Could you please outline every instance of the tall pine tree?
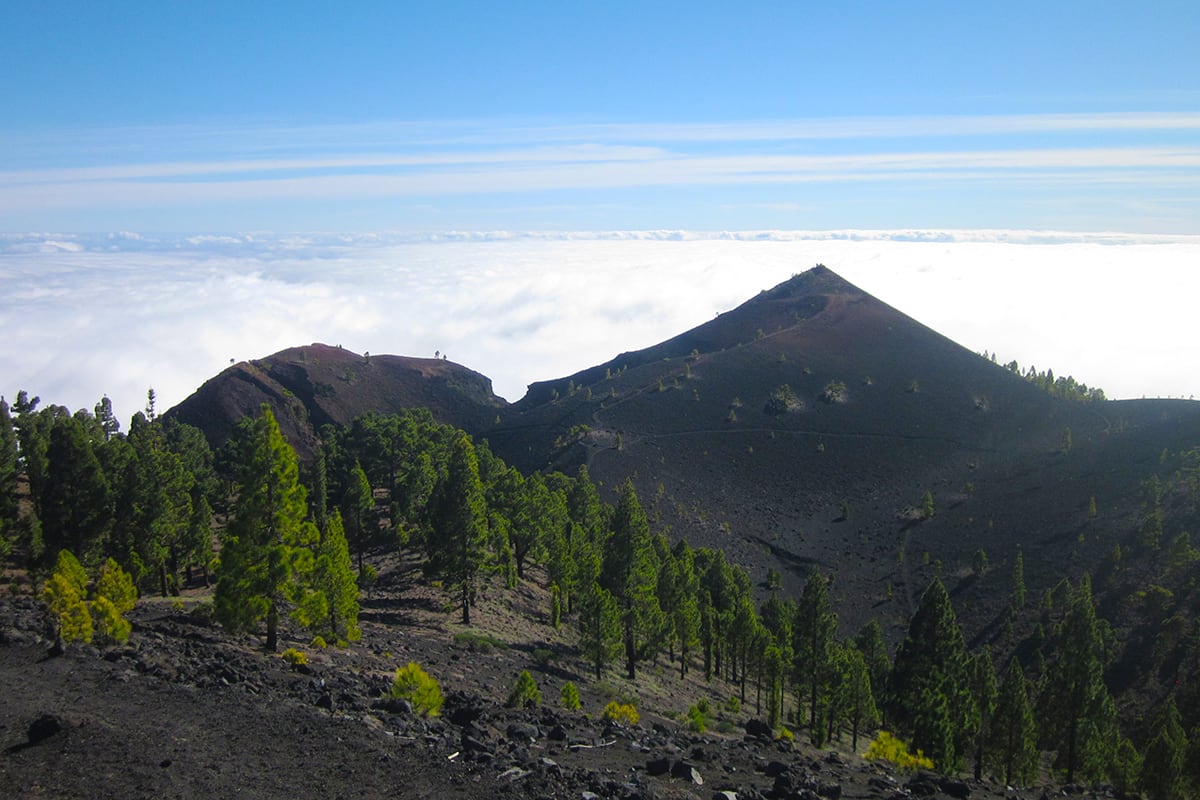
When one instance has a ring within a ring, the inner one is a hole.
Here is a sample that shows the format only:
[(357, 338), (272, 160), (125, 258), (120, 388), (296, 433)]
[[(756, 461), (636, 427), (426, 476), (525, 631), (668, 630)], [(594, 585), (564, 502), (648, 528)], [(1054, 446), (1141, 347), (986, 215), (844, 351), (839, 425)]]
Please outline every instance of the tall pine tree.
[(1055, 634), (1055, 658), (1048, 670), (1041, 695), (1041, 717), (1046, 723), (1043, 733), (1049, 746), (1058, 751), (1057, 765), (1064, 771), (1066, 782), (1071, 783), (1078, 779), (1095, 782), (1106, 778), (1119, 741), (1116, 730), (1115, 707), (1103, 678), (1107, 657), (1103, 625), (1097, 618), (1089, 577), (1085, 574), (1073, 593), (1069, 607)]
[(1183, 729), (1179, 712), (1174, 697), (1170, 695), (1157, 714), (1152, 729), (1154, 733), (1146, 747), (1142, 763), (1142, 786), (1152, 800), (1182, 800), (1187, 797), (1189, 788), (1185, 772), (1185, 757), (1188, 751), (1188, 738)]
[(237, 430), (235, 447), (238, 454), (237, 493), (223, 538), (214, 608), (218, 620), (230, 631), (247, 631), (266, 619), (266, 649), (276, 650), (280, 617), (286, 603), (301, 596), (313, 564), (311, 546), (318, 542), (318, 530), (307, 518), (306, 492), (299, 482), (297, 455), (283, 437), (271, 410), (265, 404), (259, 417), (244, 421)]
[(637, 663), (656, 653), (666, 627), (666, 621), (657, 596), (658, 567), (647, 520), (631, 481), (627, 480), (619, 490), (617, 506), (613, 516), (612, 531), (605, 548), (601, 580), (604, 587), (610, 591), (618, 604), (628, 679), (635, 679)]
[(1015, 658), (1010, 664), (1000, 687), (995, 710), (990, 725), (988, 751), (991, 763), (1000, 773), (1002, 780), (1009, 785), (1028, 785), (1036, 779), (1038, 758), (1037, 739), (1037, 726), (1023, 670)]
[(486, 502), (479, 474), (475, 449), (466, 433), (460, 433), (452, 444), (446, 473), (440, 480), (434, 492), (436, 505), (433, 521), (433, 538), (430, 549), (432, 557), (430, 567), (452, 583), (458, 591), (462, 609), (462, 623), (470, 625), (470, 612), (475, 603), (478, 577), (485, 563), (488, 531)]
[(972, 704), (971, 719), (974, 729), (974, 778), (979, 781), (982, 777), (987, 735), (996, 705), (997, 697), (996, 673), (989, 649), (985, 647), (982, 651), (975, 654), (971, 661), (971, 694)]
[(911, 620), (908, 633), (897, 652), (890, 681), (889, 698), (889, 719), (900, 729), (911, 734), (914, 745), (926, 752), (943, 771), (950, 772), (958, 768), (970, 737), (971, 698), (969, 664), (963, 637), (947, 592), (940, 580), (934, 579), (923, 594), (919, 608)]
[(578, 620), (580, 639), (580, 650), (586, 661), (592, 664), (597, 681), (601, 678), (603, 668), (614, 658), (621, 648), (621, 627), (617, 603), (609, 592), (594, 581), (589, 590), (585, 592), (579, 603), (579, 615)]
[(358, 624), (359, 602), (359, 590), (340, 513), (336, 511), (328, 518), (327, 525), (316, 548), (314, 568), (311, 582), (313, 588), (323, 596), (326, 613), (325, 620), (316, 620), (308, 627), (327, 632), (327, 636), (337, 641), (356, 641), (362, 636)]
[(826, 700), (823, 693), (828, 691), (828, 679), (837, 629), (837, 615), (832, 611), (828, 591), (828, 580), (815, 568), (808, 577), (797, 605), (795, 621), (792, 628), (793, 640), (793, 677), (799, 697), (802, 692), (809, 707), (809, 727), (814, 744), (820, 746), (824, 741), (823, 726), (818, 724), (819, 710)]

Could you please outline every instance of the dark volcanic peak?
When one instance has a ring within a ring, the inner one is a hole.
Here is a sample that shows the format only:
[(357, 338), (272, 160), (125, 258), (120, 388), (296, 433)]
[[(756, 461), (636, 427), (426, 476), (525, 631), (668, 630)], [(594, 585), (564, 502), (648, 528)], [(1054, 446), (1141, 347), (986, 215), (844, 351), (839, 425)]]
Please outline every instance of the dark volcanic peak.
[(319, 427), (326, 424), (344, 425), (370, 410), (386, 414), (414, 407), (428, 408), (437, 420), (469, 430), (478, 430), (508, 404), (493, 393), (489, 378), (450, 361), (389, 355), (358, 354), (340, 347), (316, 343), (306, 346), (287, 349), (261, 359), (235, 364), (207, 382), (169, 414), (200, 428), (214, 445), (225, 440), (240, 417), (256, 414), (264, 402), (272, 407), (284, 434), (304, 457), (311, 453)]
[(531, 384), (526, 395), (517, 405), (524, 410), (565, 394), (572, 385), (579, 387), (591, 385), (611, 374), (667, 359), (679, 359), (694, 354), (704, 355), (732, 348), (767, 332), (793, 326), (822, 312), (834, 297), (861, 298), (867, 295), (824, 266), (819, 265), (765, 291), (732, 310), (719, 314), (715, 319), (661, 343), (638, 351), (623, 353), (605, 363), (563, 378)]
[[(1022, 545), (1028, 569), (1042, 587), (1059, 581), (1069, 554), (1079, 568), (1104, 556), (1132, 522), (1114, 515), (1095, 522), (1081, 539), (1089, 498), (1103, 496), (1138, 506), (1138, 486), (1151, 475), (1163, 450), (1200, 440), (1200, 406), (1065, 401), (975, 354), (820, 267), (803, 273), (682, 335), (564, 379), (538, 384), (487, 435), (496, 454), (523, 470), (588, 468), (593, 479), (612, 489), (631, 476), (653, 519), (675, 537), (720, 549), (760, 579), (770, 567), (783, 572), (785, 590), (796, 591), (814, 564), (838, 575), (837, 594), (848, 624), (882, 612), (904, 619), (936, 568), (961, 577), (980, 547), (1006, 563)], [(919, 512), (924, 493), (931, 492), (939, 512), (926, 521)]]

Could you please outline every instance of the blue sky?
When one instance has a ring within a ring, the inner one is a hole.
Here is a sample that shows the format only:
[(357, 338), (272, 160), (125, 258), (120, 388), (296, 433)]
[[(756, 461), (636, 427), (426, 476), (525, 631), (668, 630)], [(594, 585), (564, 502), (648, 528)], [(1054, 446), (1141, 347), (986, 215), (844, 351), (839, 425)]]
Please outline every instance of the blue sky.
[(766, 3), (375, 3), (74, 3), (22, 3), (6, 11), (0, 74), (0, 231), (286, 231), (937, 228), (1005, 228), (1193, 233), (1200, 215), (1200, 8), (1196, 3)]

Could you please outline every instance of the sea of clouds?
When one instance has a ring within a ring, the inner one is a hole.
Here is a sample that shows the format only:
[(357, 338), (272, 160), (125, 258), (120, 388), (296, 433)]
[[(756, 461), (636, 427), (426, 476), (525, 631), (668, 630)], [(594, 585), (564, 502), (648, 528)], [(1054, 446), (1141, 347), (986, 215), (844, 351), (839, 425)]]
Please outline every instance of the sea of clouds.
[(0, 234), (0, 331), (0, 392), (11, 400), (19, 388), (70, 408), (90, 408), (107, 393), (123, 422), (144, 405), (148, 387), (155, 388), (160, 411), (175, 404), (229, 364), (312, 342), (338, 343), (353, 351), (433, 357), (436, 351), (492, 378), (497, 394), (516, 401), (530, 382), (566, 375), (680, 333), (821, 262), (863, 289), (974, 351), (987, 351), (1104, 388), (1111, 398), (1200, 395), (1200, 340), (1193, 321), (1200, 290), (1200, 237), (1013, 231), (913, 231), (512, 233), (186, 236)]

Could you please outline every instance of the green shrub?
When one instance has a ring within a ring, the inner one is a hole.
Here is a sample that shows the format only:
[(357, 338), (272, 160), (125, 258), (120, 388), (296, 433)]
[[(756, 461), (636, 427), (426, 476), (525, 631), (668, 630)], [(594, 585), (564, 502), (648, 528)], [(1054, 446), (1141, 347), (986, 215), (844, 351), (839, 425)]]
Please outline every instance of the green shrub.
[(741, 707), (740, 697), (732, 694), (726, 701), (724, 705), (724, 709), (726, 712), (735, 714), (739, 712)]
[(776, 738), (780, 741), (790, 742), (794, 742), (794, 735), (792, 731), (785, 726), (782, 726), (779, 731)]
[(59, 552), (54, 571), (44, 586), (41, 595), (48, 608), (54, 628), (65, 642), (78, 641), (88, 643), (92, 641), (98, 624), (103, 641), (127, 642), (132, 626), (121, 616), (136, 602), (136, 593), (128, 576), (110, 558), (102, 571), (98, 589), (109, 591), (116, 595), (116, 601), (101, 590), (94, 604), (87, 601), (87, 575), (81, 564), (68, 550)]
[(602, 718), (606, 721), (631, 725), (635, 725), (639, 721), (639, 717), (636, 707), (631, 704), (622, 704), (615, 701), (611, 701), (606, 706), (602, 714)]
[(97, 595), (107, 598), (115, 608), (116, 612), (120, 615), (126, 614), (134, 608), (138, 595), (132, 577), (121, 568), (114, 559), (109, 558), (101, 569), (96, 586)]
[(405, 667), (397, 669), (388, 696), (409, 701), (416, 712), (426, 716), (438, 716), (443, 702), (443, 696), (437, 681), (429, 675), (416, 662), (411, 662)]
[(540, 704), (542, 697), (541, 692), (531, 674), (528, 670), (523, 670), (516, 680), (506, 702), (509, 707), (518, 708), (525, 708)]
[(825, 402), (831, 404), (842, 403), (846, 401), (846, 392), (847, 388), (845, 382), (838, 380), (828, 382), (821, 395), (821, 399)]
[(364, 591), (374, 586), (378, 580), (379, 574), (377, 569), (372, 564), (365, 564), (358, 577), (358, 587)]
[(542, 666), (546, 666), (552, 663), (555, 658), (555, 654), (553, 650), (548, 648), (534, 648), (531, 653), (532, 658), (535, 663)]
[(581, 702), (578, 689), (574, 683), (569, 681), (563, 685), (560, 695), (562, 707), (567, 710), (575, 711), (581, 709)]
[(63, 641), (68, 643), (74, 641), (91, 642), (93, 635), (93, 625), (91, 615), (78, 583), (70, 572), (61, 572), (56, 569), (44, 585), (41, 596), (47, 606), (54, 628)]
[(492, 636), (475, 631), (462, 631), (454, 635), (454, 644), (466, 647), (470, 652), (489, 652), (493, 649), (503, 649), (507, 647), (506, 643)]
[(692, 731), (698, 733), (703, 733), (707, 730), (708, 724), (706, 709), (702, 709), (699, 704), (689, 707), (687, 714), (687, 727)]
[(910, 753), (906, 743), (886, 731), (880, 730), (877, 737), (870, 745), (863, 757), (869, 760), (878, 760), (890, 762), (898, 768), (905, 771), (914, 771), (918, 769), (934, 769), (933, 760), (925, 756), (922, 750), (918, 749), (915, 754)]
[(317, 649), (326, 649), (328, 645), (325, 639), (319, 635), (315, 635), (311, 643), (312, 646)]
[(130, 622), (123, 618), (116, 605), (106, 597), (102, 595), (96, 598), (91, 604), (91, 612), (95, 635), (101, 642), (123, 644), (127, 642), (131, 634), (132, 626)]
[(208, 600), (200, 603), (191, 609), (188, 615), (199, 623), (207, 625), (211, 625), (215, 624), (215, 608), (212, 601)]
[(295, 648), (288, 648), (281, 653), (281, 658), (294, 667), (299, 666), (307, 665), (307, 657), (305, 653)]

